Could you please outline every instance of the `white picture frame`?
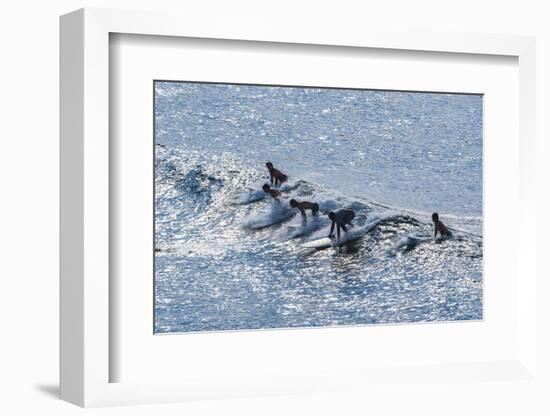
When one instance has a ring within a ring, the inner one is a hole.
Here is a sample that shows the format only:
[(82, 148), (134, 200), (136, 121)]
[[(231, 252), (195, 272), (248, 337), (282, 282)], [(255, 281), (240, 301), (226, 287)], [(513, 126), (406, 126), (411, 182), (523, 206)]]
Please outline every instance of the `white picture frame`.
[[(317, 374), (281, 374), (260, 380), (235, 383), (232, 374), (221, 374), (214, 380), (210, 378), (154, 382), (111, 382), (110, 367), (118, 358), (110, 348), (110, 312), (111, 304), (109, 275), (112, 264), (109, 251), (110, 227), (110, 189), (109, 126), (109, 36), (113, 33), (314, 45), (330, 45), (339, 47), (374, 48), (462, 54), (504, 55), (518, 58), (519, 68), (519, 192), (517, 196), (520, 214), (537, 210), (533, 180), (535, 165), (535, 43), (534, 38), (500, 35), (362, 30), (336, 33), (313, 24), (307, 32), (298, 27), (282, 27), (245, 21), (237, 27), (234, 22), (218, 21), (207, 28), (190, 16), (159, 13), (95, 9), (83, 9), (61, 17), (61, 354), (61, 398), (81, 406), (98, 406), (188, 400), (196, 398), (252, 396), (256, 394), (298, 393), (345, 389), (353, 385), (370, 384), (404, 376), (394, 369), (383, 368), (366, 373), (343, 369), (320, 378)], [(458, 364), (444, 363), (419, 370), (420, 378), (431, 379), (435, 373), (465, 379), (477, 371), (491, 371), (522, 380), (536, 376), (536, 282), (534, 228), (526, 226), (526, 215), (520, 215), (517, 250), (518, 266), (521, 276), (517, 296), (517, 323), (519, 331), (517, 353), (505, 360)], [(471, 382), (479, 382), (479, 378), (472, 376)]]

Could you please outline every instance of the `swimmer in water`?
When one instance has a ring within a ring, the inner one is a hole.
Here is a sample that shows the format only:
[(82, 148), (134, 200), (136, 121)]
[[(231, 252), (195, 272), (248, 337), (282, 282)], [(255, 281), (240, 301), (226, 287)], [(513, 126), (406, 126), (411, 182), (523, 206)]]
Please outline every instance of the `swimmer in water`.
[(316, 216), (319, 211), (319, 204), (306, 201), (303, 201), (299, 202), (294, 199), (290, 199), (289, 203), (292, 208), (297, 208), (300, 212), (301, 213), (304, 224), (307, 224), (306, 213), (305, 211), (309, 209), (314, 217), (315, 216)]
[(336, 225), (337, 231), (337, 235), (338, 241), (340, 238), (340, 229), (343, 229), (346, 234), (348, 230), (346, 226), (354, 226), (350, 222), (354, 219), (355, 215), (354, 211), (350, 209), (342, 209), (335, 211), (330, 211), (328, 214), (329, 220), (330, 218), (332, 222), (328, 238), (333, 238), (333, 232)]
[(452, 234), (447, 228), (439, 219), (438, 213), (433, 213), (432, 215), (432, 219), (434, 223), (435, 228), (434, 231), (434, 239), (435, 237), (436, 239), (438, 231), (442, 237), (452, 238)]
[(272, 163), (267, 161), (266, 166), (270, 175), (270, 181), (271, 185), (273, 185), (277, 186), (288, 180), (288, 176), (283, 173), (277, 169), (274, 168)]

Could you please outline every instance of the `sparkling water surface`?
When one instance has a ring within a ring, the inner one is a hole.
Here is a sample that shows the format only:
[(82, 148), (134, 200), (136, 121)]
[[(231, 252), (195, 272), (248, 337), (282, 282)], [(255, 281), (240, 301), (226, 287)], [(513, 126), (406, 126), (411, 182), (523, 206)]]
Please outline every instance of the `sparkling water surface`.
[[(461, 320), (482, 319), (482, 97), (477, 95), (439, 94), (159, 82), (155, 83), (155, 333)], [(302, 244), (328, 234), (329, 221), (324, 213), (343, 206), (355, 210), (355, 241), (321, 250), (305, 248)], [(283, 200), (280, 204), (264, 197), (261, 186), (268, 178), (265, 162), (269, 160), (291, 177), (282, 187)], [(304, 226), (299, 215), (287, 206), (290, 198), (319, 202), (322, 213)], [(454, 232), (453, 240), (433, 241), (432, 211), (438, 211), (443, 222)]]

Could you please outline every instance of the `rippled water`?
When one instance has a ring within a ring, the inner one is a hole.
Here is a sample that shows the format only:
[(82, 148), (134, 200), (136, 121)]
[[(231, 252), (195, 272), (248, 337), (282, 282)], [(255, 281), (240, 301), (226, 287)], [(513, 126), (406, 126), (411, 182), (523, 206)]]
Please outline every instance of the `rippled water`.
[[(155, 227), (155, 332), (173, 332), (482, 319), (482, 176), (482, 101), (481, 96), (219, 85), (156, 82), (155, 89)], [(305, 248), (303, 243), (328, 234), (329, 220), (323, 213), (303, 227), (300, 216), (288, 207), (288, 198), (318, 201), (322, 211), (346, 206), (356, 211), (355, 227), (350, 231), (360, 238), (337, 247), (320, 250)], [(283, 202), (272, 202), (259, 190), (268, 177), (264, 164), (268, 159), (290, 176), (290, 182), (282, 186)], [(456, 237), (449, 241), (432, 241), (431, 211), (437, 211)]]

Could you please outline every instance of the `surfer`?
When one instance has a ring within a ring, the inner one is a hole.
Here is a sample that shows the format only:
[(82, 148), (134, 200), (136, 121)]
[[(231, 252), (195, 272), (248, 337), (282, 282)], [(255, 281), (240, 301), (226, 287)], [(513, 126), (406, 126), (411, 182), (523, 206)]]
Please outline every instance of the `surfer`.
[(299, 202), (294, 199), (290, 199), (289, 203), (292, 208), (297, 208), (300, 212), (302, 216), (305, 225), (306, 223), (307, 225), (306, 213), (305, 211), (309, 209), (314, 217), (315, 216), (316, 216), (319, 211), (319, 204), (306, 201), (303, 201)]
[(336, 225), (337, 231), (337, 235), (338, 241), (340, 238), (340, 229), (343, 229), (346, 233), (348, 230), (345, 225), (353, 226), (351, 222), (355, 216), (354, 210), (349, 209), (342, 209), (335, 211), (331, 211), (327, 214), (329, 218), (332, 222), (328, 238), (333, 238), (333, 232)]
[(272, 163), (267, 161), (266, 166), (270, 175), (270, 181), (271, 185), (275, 185), (276, 186), (288, 180), (288, 176), (283, 173), (277, 169), (274, 168)]
[(434, 231), (434, 238), (436, 238), (438, 231), (442, 237), (452, 238), (452, 234), (447, 228), (439, 219), (438, 213), (433, 213), (432, 215), (432, 219), (434, 223), (435, 228)]
[(264, 184), (262, 188), (264, 192), (270, 195), (274, 200), (279, 201), (279, 199), (278, 199), (281, 195), (281, 194), (278, 190), (274, 189), (271, 188), (269, 184)]

